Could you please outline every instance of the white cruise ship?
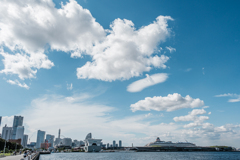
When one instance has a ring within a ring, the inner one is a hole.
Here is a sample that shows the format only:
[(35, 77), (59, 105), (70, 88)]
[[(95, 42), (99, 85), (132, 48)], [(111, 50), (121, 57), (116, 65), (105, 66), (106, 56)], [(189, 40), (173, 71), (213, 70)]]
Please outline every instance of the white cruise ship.
[(196, 147), (196, 145), (192, 143), (188, 142), (180, 142), (172, 143), (172, 141), (161, 141), (159, 137), (158, 136), (155, 142), (151, 142), (146, 145), (146, 146), (151, 147), (166, 147), (164, 146), (173, 147)]

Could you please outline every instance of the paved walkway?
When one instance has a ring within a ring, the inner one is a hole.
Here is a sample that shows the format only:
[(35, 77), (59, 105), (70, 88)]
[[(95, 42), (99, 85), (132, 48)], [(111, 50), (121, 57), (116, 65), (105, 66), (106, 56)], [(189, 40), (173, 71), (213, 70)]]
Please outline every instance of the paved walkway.
[(1, 160), (19, 160), (23, 159), (23, 154), (19, 155), (13, 156), (8, 156), (1, 158), (0, 159)]

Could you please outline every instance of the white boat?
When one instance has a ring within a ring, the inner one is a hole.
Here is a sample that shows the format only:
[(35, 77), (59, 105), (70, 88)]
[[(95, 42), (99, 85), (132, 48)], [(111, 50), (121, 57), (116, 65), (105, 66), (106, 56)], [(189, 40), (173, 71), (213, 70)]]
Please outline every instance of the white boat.
[(146, 145), (146, 146), (151, 147), (166, 147), (164, 146), (173, 147), (196, 147), (196, 145), (192, 143), (185, 141), (187, 142), (178, 142), (174, 143), (171, 141), (161, 141), (159, 137), (158, 136), (155, 142), (151, 142)]

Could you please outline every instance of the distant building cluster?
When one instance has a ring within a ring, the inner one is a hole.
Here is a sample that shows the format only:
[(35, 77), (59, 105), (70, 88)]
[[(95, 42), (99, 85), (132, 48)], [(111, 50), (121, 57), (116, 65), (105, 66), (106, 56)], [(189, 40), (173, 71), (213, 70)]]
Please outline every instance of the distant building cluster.
[[(14, 116), (13, 124), (12, 127), (8, 127), (6, 124), (2, 129), (2, 136), (1, 134), (2, 139), (4, 139), (10, 142), (15, 142), (22, 145), (23, 147), (27, 147), (28, 137), (28, 135), (24, 134), (23, 117), (21, 116)], [(2, 117), (0, 117), (0, 125), (1, 127), (1, 123)]]
[[(85, 140), (73, 140), (70, 138), (64, 137), (61, 133), (61, 129), (58, 130), (58, 135), (55, 139), (55, 136), (50, 134), (46, 134), (46, 132), (41, 130), (37, 130), (37, 135), (36, 142), (30, 142), (30, 139), (32, 136), (29, 138), (28, 135), (24, 134), (23, 117), (21, 116), (14, 116), (13, 124), (12, 127), (10, 127), (6, 125), (2, 128), (2, 135), (0, 135), (0, 137), (10, 142), (15, 142), (22, 145), (24, 148), (37, 149), (56, 149), (60, 148), (69, 149), (73, 148), (78, 149), (84, 149), (86, 153), (87, 152), (91, 152), (93, 151), (97, 152), (104, 148), (105, 149), (118, 149), (122, 147), (122, 142), (120, 139), (118, 145), (115, 140), (113, 142), (110, 146), (109, 143), (105, 144), (102, 143), (102, 139), (98, 139), (92, 138), (92, 133), (87, 134)], [(1, 125), (2, 118), (0, 115), (0, 127)], [(28, 142), (29, 139), (29, 143)]]

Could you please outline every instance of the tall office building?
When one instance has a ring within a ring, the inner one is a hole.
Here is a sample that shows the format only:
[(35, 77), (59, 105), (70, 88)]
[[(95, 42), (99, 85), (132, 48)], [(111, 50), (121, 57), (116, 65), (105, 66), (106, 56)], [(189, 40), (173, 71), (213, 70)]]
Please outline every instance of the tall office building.
[(114, 139), (113, 143), (113, 147), (116, 147), (116, 141)]
[(1, 127), (2, 116), (0, 116), (0, 125)]
[(7, 125), (5, 125), (2, 130), (2, 138), (8, 141), (10, 138), (11, 140), (12, 131), (12, 127), (7, 127)]
[(46, 137), (46, 141), (47, 139), (48, 143), (50, 143), (53, 148), (53, 144), (55, 136), (53, 135), (47, 134)]
[(63, 145), (68, 146), (72, 146), (72, 139), (70, 138), (64, 138), (63, 141)]
[(119, 140), (119, 147), (122, 147), (122, 142), (123, 141)]
[(37, 139), (36, 148), (40, 148), (41, 147), (41, 143), (44, 143), (45, 137), (45, 131), (38, 130), (37, 135)]
[(16, 139), (16, 135), (17, 129), (18, 126), (22, 126), (23, 124), (23, 117), (21, 116), (14, 116), (13, 127), (12, 126), (13, 130), (12, 133), (12, 138), (10, 139)]
[(109, 148), (109, 144), (108, 142), (106, 147)]
[(24, 129), (24, 126), (18, 126), (17, 128), (16, 135), (15, 139), (21, 139), (21, 145), (23, 145)]
[(24, 135), (23, 137), (22, 144), (23, 147), (27, 147), (28, 135)]
[(59, 129), (58, 138), (60, 138), (61, 130), (62, 129)]

